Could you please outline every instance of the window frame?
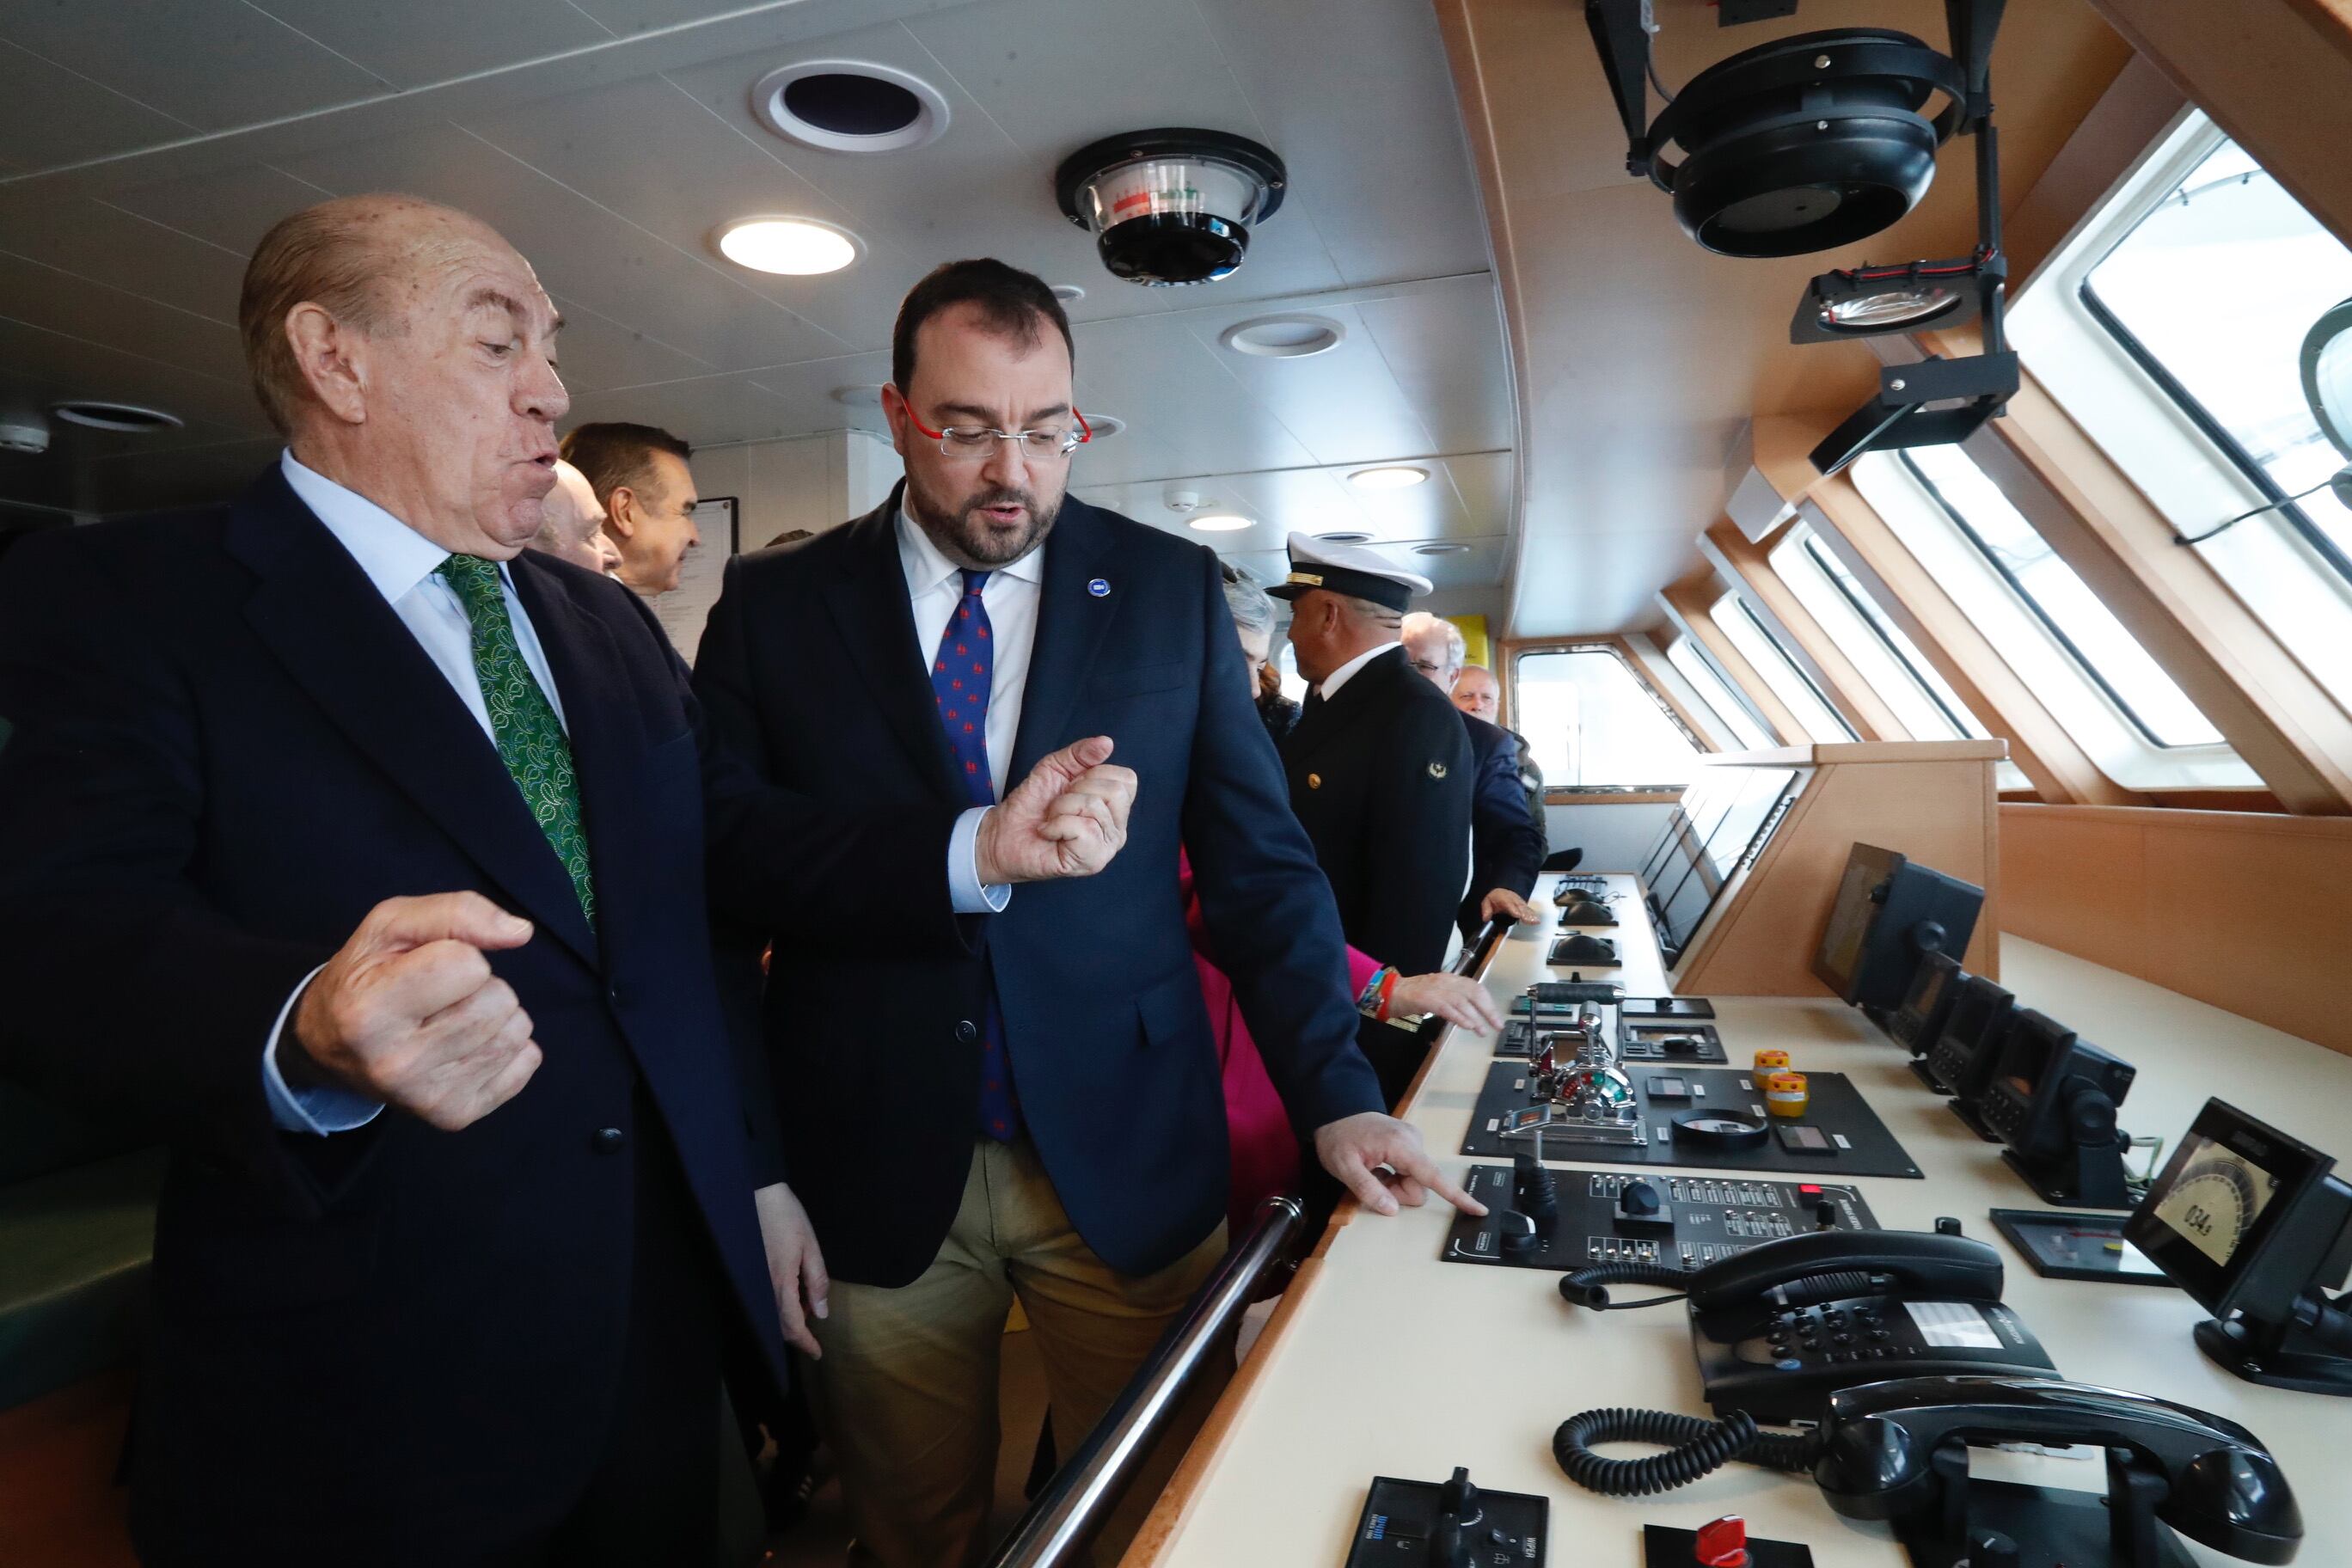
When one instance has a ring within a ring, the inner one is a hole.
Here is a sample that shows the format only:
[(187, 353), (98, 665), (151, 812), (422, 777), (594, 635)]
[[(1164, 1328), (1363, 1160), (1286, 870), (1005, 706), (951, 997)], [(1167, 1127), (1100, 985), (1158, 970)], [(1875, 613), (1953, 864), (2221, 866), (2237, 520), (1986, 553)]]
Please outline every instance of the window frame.
[[(1723, 670), (1701, 640), (1687, 629), (1677, 628), (1676, 634), (1661, 651), (1661, 655), (1691, 689), (1696, 699), (1738, 744), (1726, 750), (1766, 750), (1777, 747), (1772, 727), (1756, 709), (1727, 671)], [(1700, 668), (1734, 704), (1736, 711), (1727, 713), (1675, 658), (1675, 649), (1686, 647)]]
[[(1843, 732), (1827, 735), (1815, 733), (1803, 714), (1789, 703), (1787, 695), (1777, 690), (1773, 693), (1790, 711), (1810, 744), (1853, 743), (1861, 739), (1860, 732), (1815, 679), (1780, 640), (1762, 616), (1748, 603), (1746, 591), (1733, 587), (1709, 604), (1708, 612), (1727, 638), (1733, 637), (1720, 612), (1727, 600), (1773, 654)], [(1769, 687), (1772, 684), (1769, 675), (1760, 668), (1756, 673)]]
[(2018, 602), (2061, 649), (2082, 677), (2090, 682), (2142, 742), (2166, 754), (2206, 749), (2211, 742), (2178, 742), (2162, 741), (2114, 686), (2109, 679), (2029, 590), (1960, 509), (1948, 498), (1906, 448), (1892, 454), (1906, 474), (2008, 587)]
[[(1688, 743), (1695, 757), (1703, 758), (1716, 753), (1707, 740), (1696, 732), (1627, 653), (1612, 641), (1590, 637), (1507, 646), (1507, 681), (1505, 715), (1516, 728), (1526, 721), (1519, 688), (1519, 666), (1522, 659), (1559, 654), (1600, 653), (1613, 658), (1671, 726)], [(1654, 795), (1665, 791), (1678, 796), (1688, 783), (1615, 784), (1557, 784), (1546, 777), (1545, 795)]]
[[(2016, 294), (2009, 316), (2010, 335), (2032, 379), (2173, 535), (2194, 535), (2233, 515), (2276, 501), (2283, 491), (2215, 419), (2095, 298), (2083, 295), (2090, 273), (2127, 239), (2176, 186), (2230, 137), (2201, 112), (2186, 107)], [(2190, 546), (2150, 544), (2192, 560), (2197, 574), (2236, 601), (2262, 636), (2297, 666), (2339, 718), (2352, 717), (2352, 670), (2341, 650), (2352, 645), (2352, 585), (2326, 533), (2299, 506), (2260, 514)]]
[[(1955, 522), (1957, 509), (1929, 487), (1898, 452), (1868, 453), (1847, 470), (1856, 498), (1887, 527), (1895, 544), (1937, 581), (1957, 609), (1987, 640), (1990, 656), (2000, 660), (2105, 782), (2132, 792), (2259, 787), (2263, 781), (2227, 741), (2168, 749), (2152, 744), (2123, 714), (2067, 644), (2057, 637), (1973, 536)], [(1959, 447), (1962, 456), (1984, 468), (1975, 446), (1998, 437), (1981, 433)], [(2011, 499), (2038, 532), (2029, 510)], [(2000, 600), (1999, 616), (1982, 595)]]

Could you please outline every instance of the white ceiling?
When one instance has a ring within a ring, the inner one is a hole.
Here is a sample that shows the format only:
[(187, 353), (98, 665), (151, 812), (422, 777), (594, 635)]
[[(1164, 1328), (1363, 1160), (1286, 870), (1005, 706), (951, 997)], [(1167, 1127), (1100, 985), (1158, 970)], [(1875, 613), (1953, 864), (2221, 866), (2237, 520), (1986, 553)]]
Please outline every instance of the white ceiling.
[[(1269, 564), (1286, 530), (1357, 528), (1451, 588), (1496, 588), (1512, 566), (1516, 417), (1481, 210), (1433, 15), (1424, 0), (809, 0), (746, 7), (691, 0), (21, 0), (0, 12), (0, 414), (37, 409), (70, 395), (156, 405), (187, 420), (163, 437), (109, 437), (58, 424), (47, 458), (0, 455), (0, 500), (86, 514), (142, 510), (233, 494), (276, 447), (244, 383), (233, 315), (244, 255), (276, 218), (326, 195), (392, 188), (452, 203), (490, 220), (530, 258), (570, 321), (562, 349), (573, 419), (646, 419), (708, 446), (878, 425), (878, 410), (832, 395), (887, 379), (888, 327), (903, 290), (941, 258), (991, 253), (1087, 291), (1075, 306), (1080, 406), (1129, 426), (1080, 454), (1074, 487), (1158, 526), (1182, 528), (1165, 496), (1178, 488), (1246, 511), (1255, 527), (1209, 538), (1237, 558)], [(1053, 203), (1050, 176), (1064, 154), (1096, 137), (1160, 123), (1197, 124), (1263, 139), (1288, 161), (1292, 186), (1234, 278), (1203, 289), (1147, 290), (1112, 279)], [(816, 152), (772, 136), (751, 115), (751, 84), (780, 64), (839, 58), (895, 66), (936, 86), (950, 108), (948, 132), (929, 146), (877, 157)], [(760, 277), (719, 260), (707, 239), (722, 220), (762, 212), (815, 216), (852, 228), (866, 248), (850, 271), (815, 279)], [(1236, 321), (1306, 309), (1346, 328), (1333, 353), (1290, 362), (1236, 355), (1217, 340)], [(1349, 468), (1402, 459), (1429, 468), (1430, 484), (1379, 495), (1346, 484)], [(1429, 541), (1469, 546), (1440, 558), (1412, 552)]]

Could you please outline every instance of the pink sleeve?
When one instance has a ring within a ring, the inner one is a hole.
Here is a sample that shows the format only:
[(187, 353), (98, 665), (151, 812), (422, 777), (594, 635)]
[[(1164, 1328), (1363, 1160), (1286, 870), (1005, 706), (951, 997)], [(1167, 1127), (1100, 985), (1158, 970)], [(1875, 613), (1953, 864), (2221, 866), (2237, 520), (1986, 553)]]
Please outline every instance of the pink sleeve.
[(1370, 978), (1381, 966), (1378, 961), (1349, 945), (1347, 951), (1349, 972), (1351, 994), (1360, 994)]

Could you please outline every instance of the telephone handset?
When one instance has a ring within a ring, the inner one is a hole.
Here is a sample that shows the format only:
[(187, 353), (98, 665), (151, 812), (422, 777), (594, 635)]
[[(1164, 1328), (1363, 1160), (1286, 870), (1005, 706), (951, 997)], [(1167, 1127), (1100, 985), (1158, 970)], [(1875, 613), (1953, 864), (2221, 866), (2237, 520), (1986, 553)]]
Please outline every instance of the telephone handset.
[(1677, 1292), (1621, 1305), (1640, 1307), (1685, 1298), (1706, 1399), (1719, 1413), (1743, 1412), (1772, 1425), (1818, 1420), (1831, 1394), (1841, 1388), (1889, 1378), (1969, 1374), (2055, 1378), (2056, 1367), (2021, 1321), (2000, 1301), (2005, 1276), (1999, 1254), (1944, 1220), (1937, 1232), (1822, 1231), (1769, 1241), (1696, 1271), (1628, 1263), (1597, 1265), (1567, 1273), (1559, 1285), (1564, 1300), (1597, 1310), (1612, 1310), (1611, 1284), (1652, 1284)]
[[(2290, 1563), (2304, 1534), (2298, 1509), (2284, 1473), (2252, 1433), (2223, 1417), (2133, 1393), (2063, 1382), (1974, 1376), (1899, 1378), (1843, 1390), (1832, 1397), (1821, 1429), (1794, 1438), (1762, 1434), (1748, 1414), (1717, 1422), (1660, 1412), (1590, 1410), (1562, 1424), (1554, 1437), (1555, 1458), (1571, 1481), (1604, 1496), (1643, 1496), (1691, 1483), (1734, 1459), (1812, 1477), (1834, 1511), (1850, 1519), (1890, 1521), (1916, 1561), (1949, 1561), (1952, 1552), (1973, 1552), (1991, 1531), (2074, 1563), (2105, 1561), (2113, 1568), (2161, 1568), (2186, 1562), (2166, 1527), (2241, 1560), (2267, 1564)], [(2017, 1442), (2053, 1446), (2088, 1445), (2106, 1450), (2109, 1493), (2095, 1507), (2034, 1488), (1969, 1479), (1967, 1448)], [(1670, 1445), (1669, 1453), (1636, 1459), (1603, 1458), (1593, 1446), (1628, 1441)]]

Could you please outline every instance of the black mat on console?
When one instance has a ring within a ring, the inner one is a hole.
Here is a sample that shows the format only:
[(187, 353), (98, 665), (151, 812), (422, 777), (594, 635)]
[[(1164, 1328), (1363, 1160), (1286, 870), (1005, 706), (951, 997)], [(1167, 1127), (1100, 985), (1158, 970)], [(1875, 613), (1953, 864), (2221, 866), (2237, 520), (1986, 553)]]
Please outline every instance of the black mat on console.
[[(1792, 1124), (1815, 1127), (1831, 1140), (1831, 1152), (1815, 1154), (1790, 1154), (1776, 1136), (1759, 1148), (1727, 1151), (1673, 1142), (1671, 1121), (1676, 1116), (1696, 1109), (1763, 1120), (1764, 1095), (1748, 1068), (1673, 1068), (1640, 1062), (1626, 1069), (1642, 1106), (1648, 1142), (1642, 1147), (1576, 1141), (1567, 1128), (1547, 1129), (1543, 1139), (1546, 1162), (1591, 1162), (1617, 1165), (1749, 1171), (1836, 1181), (1857, 1176), (1921, 1178), (1921, 1171), (1843, 1074), (1808, 1072), (1809, 1112)], [(1527, 1141), (1502, 1139), (1496, 1131), (1506, 1114), (1528, 1105), (1525, 1063), (1503, 1059), (1492, 1062), (1459, 1152), (1469, 1156), (1507, 1157), (1532, 1147)], [(1652, 1103), (1646, 1084), (1650, 1077), (1669, 1075), (1706, 1087), (1704, 1095), (1690, 1100)]]

